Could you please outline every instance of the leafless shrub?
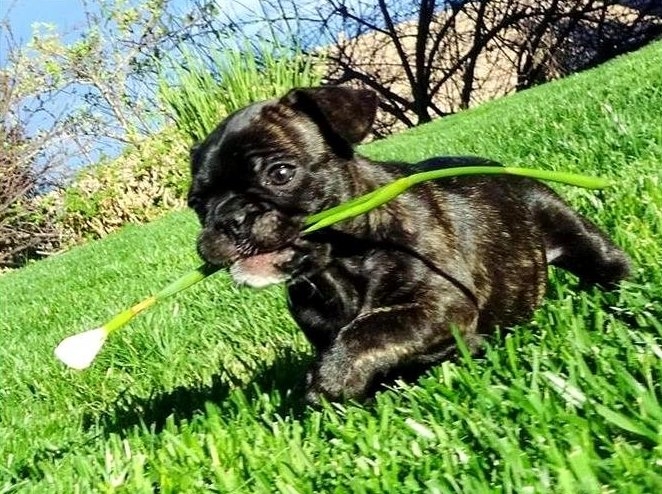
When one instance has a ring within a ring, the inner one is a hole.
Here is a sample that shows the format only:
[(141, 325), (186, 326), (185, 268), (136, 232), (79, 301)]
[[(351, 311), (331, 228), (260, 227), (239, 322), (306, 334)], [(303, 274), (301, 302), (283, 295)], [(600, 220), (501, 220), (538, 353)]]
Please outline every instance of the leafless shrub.
[[(235, 21), (244, 30), (261, 23), (278, 32), (280, 37), (290, 37), (311, 50), (325, 54), (328, 83), (357, 84), (375, 89), (381, 97), (378, 133), (384, 134), (405, 126), (409, 127), (441, 117), (490, 99), (596, 65), (617, 55), (639, 47), (660, 35), (662, 23), (659, 0), (408, 0), (329, 0), (322, 2), (300, 2), (296, 0), (264, 0), (248, 19)], [(199, 0), (199, 4), (209, 5), (217, 2)]]
[[(13, 267), (23, 264), (26, 260), (43, 256), (58, 249), (61, 237), (55, 225), (55, 213), (44, 204), (37, 204), (34, 199), (40, 194), (59, 185), (63, 181), (66, 159), (73, 151), (70, 131), (72, 123), (46, 110), (45, 103), (57, 96), (41, 86), (38, 81), (20, 82), (19, 73), (12, 69), (23, 64), (23, 54), (14, 42), (9, 30), (3, 26), (2, 41), (7, 44), (10, 66), (0, 70), (0, 267)], [(42, 130), (32, 131), (37, 125)], [(28, 107), (26, 101), (31, 103)]]

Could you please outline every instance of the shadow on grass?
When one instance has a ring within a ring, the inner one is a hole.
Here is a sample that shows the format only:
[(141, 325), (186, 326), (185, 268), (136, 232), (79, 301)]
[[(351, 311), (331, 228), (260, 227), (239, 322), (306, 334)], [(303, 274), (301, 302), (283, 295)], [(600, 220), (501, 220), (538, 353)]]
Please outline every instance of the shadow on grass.
[(237, 395), (251, 406), (256, 405), (264, 393), (271, 394), (273, 407), (272, 412), (284, 416), (303, 417), (309, 409), (304, 400), (305, 374), (313, 356), (285, 348), (272, 364), (259, 368), (248, 383), (231, 383), (221, 371), (212, 377), (211, 383), (196, 387), (182, 386), (144, 398), (132, 396), (128, 389), (116, 400), (114, 406), (101, 414), (89, 414), (83, 417), (83, 425), (86, 430), (94, 429), (93, 435), (80, 442), (74, 441), (57, 446), (50, 446), (38, 449), (30, 456), (14, 465), (8, 480), (16, 487), (46, 478), (42, 463), (52, 464), (71, 454), (77, 454), (79, 448), (102, 437), (114, 433), (122, 437), (139, 426), (156, 433), (161, 432), (169, 421), (177, 425), (205, 413), (205, 404), (211, 401), (229, 414), (236, 413)]
[[(237, 414), (236, 408), (245, 402), (250, 409), (255, 409), (258, 402), (266, 393), (272, 399), (270, 413), (302, 419), (313, 409), (304, 399), (306, 372), (314, 357), (287, 348), (274, 362), (257, 370), (248, 382), (231, 383), (223, 372), (212, 375), (212, 383), (201, 386), (179, 386), (167, 392), (156, 393), (148, 397), (131, 396), (128, 389), (116, 401), (114, 406), (101, 414), (89, 414), (83, 418), (84, 429), (94, 429), (103, 435), (117, 434), (122, 437), (139, 426), (153, 433), (160, 433), (170, 422), (176, 426), (205, 414), (206, 403), (212, 402), (229, 415)], [(427, 365), (406, 367), (393, 374), (382, 376), (374, 384), (362, 406), (368, 411), (373, 410), (375, 394), (379, 391), (388, 391), (389, 386), (396, 386), (396, 380), (411, 384), (415, 383), (432, 366)]]
[[(302, 419), (313, 409), (305, 401), (305, 374), (314, 357), (287, 348), (272, 363), (257, 370), (248, 382), (230, 383), (225, 374), (219, 373), (212, 376), (212, 383), (201, 386), (179, 386), (167, 392), (156, 393), (148, 397), (136, 397), (129, 394), (128, 390), (118, 398), (114, 406), (101, 414), (88, 414), (83, 421), (85, 429), (97, 429), (102, 435), (117, 434), (123, 437), (137, 427), (143, 427), (153, 433), (160, 433), (169, 422), (177, 426), (205, 413), (206, 403), (211, 402), (230, 415), (236, 413), (237, 402), (245, 403), (252, 409), (266, 393), (272, 398), (270, 413)], [(375, 383), (363, 405), (368, 410), (373, 409), (375, 392), (388, 390), (388, 386), (395, 386), (397, 380), (413, 385), (431, 366), (411, 366), (391, 375), (383, 376)]]
[(313, 357), (287, 348), (270, 364), (256, 370), (252, 378), (247, 382), (232, 383), (228, 381), (227, 375), (220, 372), (212, 376), (211, 383), (200, 386), (179, 386), (169, 391), (157, 393), (143, 398), (132, 396), (127, 393), (119, 397), (114, 406), (100, 415), (90, 414), (83, 419), (85, 429), (100, 428), (105, 435), (113, 433), (123, 436), (138, 425), (157, 433), (163, 430), (167, 423), (171, 422), (177, 425), (205, 412), (205, 403), (210, 402), (218, 405), (223, 409), (232, 399), (233, 392), (240, 391), (249, 406), (256, 404), (262, 395), (266, 393), (275, 396), (273, 413), (286, 416), (302, 417), (307, 408), (304, 398), (305, 373)]

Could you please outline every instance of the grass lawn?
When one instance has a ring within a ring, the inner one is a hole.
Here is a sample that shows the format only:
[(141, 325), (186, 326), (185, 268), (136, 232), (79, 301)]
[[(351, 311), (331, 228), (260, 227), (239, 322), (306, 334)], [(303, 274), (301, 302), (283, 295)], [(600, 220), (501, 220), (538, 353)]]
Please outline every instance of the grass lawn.
[(662, 42), (599, 68), (494, 102), (364, 147), (363, 152), (375, 158), (417, 160), (439, 154), (479, 154), (514, 165), (580, 172), (614, 178), (618, 186), (600, 193), (555, 185), (576, 207), (606, 229), (630, 253), (636, 266), (635, 277), (617, 293), (579, 292), (575, 277), (552, 271), (547, 300), (530, 323), (492, 338), (484, 355), (438, 366), (417, 381), (379, 393), (374, 403), (365, 406), (349, 403), (312, 409), (301, 406), (301, 381), (311, 350), (287, 313), (281, 286), (259, 291), (234, 287), (222, 272), (145, 314), (110, 340), (93, 367), (83, 372), (67, 370), (51, 354), (62, 337), (95, 326), (198, 264), (193, 242), (199, 226), (190, 212), (180, 212), (146, 226), (130, 226), (111, 236), (0, 277), (0, 492), (273, 492), (294, 493), (333, 492), (568, 492), (662, 492), (662, 69)]

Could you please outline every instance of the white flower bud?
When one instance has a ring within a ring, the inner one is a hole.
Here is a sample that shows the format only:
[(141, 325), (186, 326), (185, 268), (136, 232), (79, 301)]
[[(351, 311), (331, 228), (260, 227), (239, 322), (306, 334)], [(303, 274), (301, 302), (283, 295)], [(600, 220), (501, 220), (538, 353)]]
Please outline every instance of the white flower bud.
[(81, 370), (89, 367), (92, 362), (104, 344), (108, 334), (106, 328), (100, 327), (67, 337), (54, 350), (55, 356), (68, 366), (75, 369)]

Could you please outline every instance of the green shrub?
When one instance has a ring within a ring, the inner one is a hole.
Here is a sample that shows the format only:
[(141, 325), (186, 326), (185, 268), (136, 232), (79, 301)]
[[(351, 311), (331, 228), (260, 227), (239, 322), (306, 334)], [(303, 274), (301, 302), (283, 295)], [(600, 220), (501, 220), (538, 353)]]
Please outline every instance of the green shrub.
[(117, 159), (85, 168), (66, 189), (49, 194), (48, 199), (59, 212), (58, 225), (70, 243), (79, 243), (84, 240), (100, 238), (127, 223), (143, 223), (154, 219), (171, 210), (183, 207), (188, 186), (188, 144), (174, 129), (170, 128), (143, 142), (139, 146), (128, 149)]
[(177, 128), (195, 142), (204, 138), (218, 123), (222, 117), (253, 102), (277, 97), (294, 87), (320, 85), (322, 72), (313, 66), (312, 57), (304, 55), (299, 51), (284, 48), (278, 45), (268, 46), (264, 45), (258, 49), (248, 46), (242, 49), (214, 50), (213, 71), (197, 57), (185, 51), (181, 58), (170, 58), (162, 63), (162, 75), (159, 85), (159, 95)]

